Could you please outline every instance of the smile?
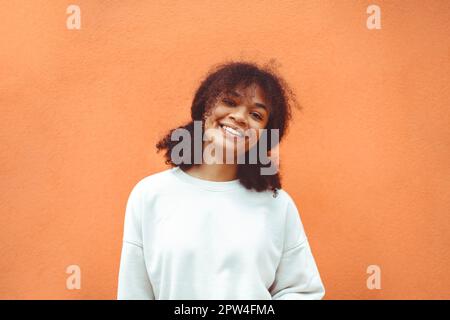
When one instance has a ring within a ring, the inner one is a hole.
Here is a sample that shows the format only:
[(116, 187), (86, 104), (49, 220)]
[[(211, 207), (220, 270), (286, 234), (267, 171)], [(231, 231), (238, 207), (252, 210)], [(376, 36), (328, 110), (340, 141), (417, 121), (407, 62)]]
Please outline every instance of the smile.
[(241, 138), (245, 137), (243, 133), (236, 130), (232, 128), (225, 125), (220, 124), (220, 126), (225, 132), (238, 137)]

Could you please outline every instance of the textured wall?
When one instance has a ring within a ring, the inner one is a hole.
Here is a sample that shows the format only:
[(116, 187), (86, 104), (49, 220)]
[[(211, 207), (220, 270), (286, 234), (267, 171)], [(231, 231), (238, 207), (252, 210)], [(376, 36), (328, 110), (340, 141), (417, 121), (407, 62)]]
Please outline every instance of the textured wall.
[[(293, 87), (303, 108), (302, 112), (295, 112), (295, 121), (279, 152), (285, 188), (296, 201), (327, 291), (326, 299), (383, 299), (450, 298), (450, 218), (450, 129), (449, 103), (450, 61), (449, 57), (450, 1), (376, 1), (381, 9), (381, 30), (369, 30), (366, 26), (368, 1), (90, 1), (14, 1), (0, 2), (0, 105), (1, 109), (0, 144), (1, 193), (0, 198), (0, 298), (43, 299), (115, 299), (125, 204), (132, 187), (140, 178), (166, 168), (153, 145), (167, 130), (188, 120), (190, 103), (199, 81), (210, 66), (229, 58), (249, 58), (261, 63), (275, 57), (281, 64), (280, 72)], [(66, 7), (73, 3), (81, 7), (81, 30), (68, 30)], [(81, 290), (67, 290), (66, 267), (77, 264), (81, 269)], [(381, 290), (369, 290), (366, 285), (368, 265), (381, 267)]]

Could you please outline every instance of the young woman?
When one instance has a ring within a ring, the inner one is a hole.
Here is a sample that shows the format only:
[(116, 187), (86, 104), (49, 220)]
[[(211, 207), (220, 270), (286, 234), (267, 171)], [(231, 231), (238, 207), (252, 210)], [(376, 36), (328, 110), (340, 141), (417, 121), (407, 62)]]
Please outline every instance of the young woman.
[[(157, 144), (158, 151), (164, 150), (167, 163), (171, 168), (144, 178), (136, 184), (130, 194), (126, 207), (122, 250), (118, 283), (118, 299), (262, 299), (322, 299), (325, 291), (296, 206), (289, 194), (282, 189), (279, 173), (262, 174), (271, 164), (263, 159), (284, 136), (291, 116), (291, 105), (294, 95), (283, 80), (267, 66), (261, 67), (254, 63), (242, 62), (229, 62), (214, 67), (202, 82), (195, 95), (191, 109), (191, 122), (173, 130)], [(258, 150), (256, 161), (250, 161), (252, 150)], [(185, 141), (180, 141), (180, 130), (185, 133)], [(195, 129), (201, 128), (202, 135), (196, 134)], [(207, 152), (213, 161), (205, 161)], [(198, 162), (198, 146), (202, 156)], [(276, 131), (279, 135), (272, 135), (270, 130)], [(246, 161), (236, 161), (240, 157)]]

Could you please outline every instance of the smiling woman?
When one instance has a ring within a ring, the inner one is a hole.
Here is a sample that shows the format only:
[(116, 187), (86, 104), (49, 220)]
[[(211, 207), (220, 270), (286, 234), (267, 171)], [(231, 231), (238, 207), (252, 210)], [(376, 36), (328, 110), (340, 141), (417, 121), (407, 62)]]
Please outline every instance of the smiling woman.
[[(265, 175), (260, 172), (266, 164), (258, 152), (257, 162), (196, 163), (196, 148), (204, 151), (211, 147), (216, 150), (232, 152), (234, 161), (240, 156), (247, 157), (256, 148), (268, 154), (284, 135), (291, 115), (287, 85), (271, 71), (248, 62), (232, 62), (219, 65), (209, 73), (196, 92), (191, 109), (192, 122), (170, 131), (157, 145), (158, 151), (165, 150), (166, 163), (174, 167), (146, 177), (137, 183), (131, 192), (126, 207), (122, 252), (119, 275), (118, 298), (125, 299), (322, 299), (325, 291), (295, 203), (288, 193), (282, 189), (279, 173)], [(177, 144), (176, 136), (180, 129), (189, 134), (191, 152), (176, 165), (172, 156)], [(271, 134), (264, 138), (264, 130), (276, 130), (280, 138), (274, 139)], [(198, 126), (206, 138), (195, 132)], [(245, 148), (238, 148), (238, 141), (244, 142)], [(255, 139), (251, 139), (249, 132), (255, 132)], [(261, 148), (267, 143), (267, 149)]]
[[(254, 147), (261, 135), (261, 130), (266, 128), (269, 119), (269, 115), (262, 89), (258, 85), (254, 84), (246, 88), (237, 89), (231, 92), (236, 97), (229, 97), (225, 94), (224, 98), (219, 98), (215, 105), (203, 118), (205, 122), (204, 127), (205, 131), (209, 131), (207, 138), (208, 143), (204, 144), (212, 143), (225, 150), (231, 149), (237, 157), (238, 152), (237, 143), (235, 143), (235, 138), (244, 138), (245, 146), (243, 152), (248, 152), (250, 148)], [(256, 134), (256, 139), (250, 139), (249, 130), (254, 130)]]
[[(261, 168), (272, 166), (264, 160), (267, 155), (260, 152), (256, 163), (250, 161), (249, 156), (253, 152), (249, 149), (265, 150), (269, 153), (279, 143), (286, 133), (291, 116), (291, 105), (297, 105), (295, 95), (286, 82), (274, 72), (269, 64), (264, 67), (260, 67), (254, 63), (246, 62), (231, 62), (218, 65), (212, 68), (199, 87), (194, 97), (191, 109), (191, 121), (185, 125), (171, 130), (157, 145), (157, 151), (165, 151), (166, 163), (174, 166), (178, 166), (190, 174), (199, 177), (203, 176), (212, 180), (229, 180), (237, 177), (246, 188), (258, 191), (270, 190), (275, 191), (281, 188), (281, 180), (278, 171), (268, 175), (261, 174)], [(256, 130), (257, 137), (256, 141), (246, 138), (245, 156), (245, 164), (218, 165), (202, 165), (195, 161), (195, 147), (202, 143), (202, 149), (207, 148), (210, 143), (214, 143), (216, 148), (224, 150), (223, 154), (231, 148), (235, 154), (235, 160), (238, 155), (236, 144), (231, 139), (227, 139), (227, 132), (232, 135), (237, 131), (242, 134), (245, 130)], [(175, 163), (172, 158), (172, 151), (178, 142), (172, 139), (172, 133), (183, 128), (188, 131), (192, 140), (190, 156), (181, 163)], [(203, 143), (195, 140), (196, 135), (194, 135), (195, 121), (201, 121), (202, 127), (206, 141)], [(262, 129), (276, 130), (276, 140), (273, 134), (264, 135), (261, 139)]]

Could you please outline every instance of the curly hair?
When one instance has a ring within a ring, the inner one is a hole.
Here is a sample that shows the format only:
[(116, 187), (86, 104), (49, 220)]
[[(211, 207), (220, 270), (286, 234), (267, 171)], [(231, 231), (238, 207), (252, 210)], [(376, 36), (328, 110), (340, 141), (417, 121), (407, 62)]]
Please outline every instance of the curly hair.
[[(212, 67), (205, 77), (196, 91), (191, 107), (191, 121), (184, 125), (171, 130), (156, 144), (157, 152), (164, 150), (165, 163), (173, 167), (177, 165), (182, 169), (187, 169), (196, 165), (193, 160), (194, 150), (194, 121), (202, 121), (204, 130), (204, 117), (216, 103), (221, 94), (229, 92), (240, 86), (246, 88), (251, 85), (256, 84), (262, 89), (271, 108), (267, 125), (265, 129), (279, 129), (279, 139), (272, 144), (269, 134), (267, 135), (268, 151), (285, 136), (291, 116), (291, 108), (293, 104), (298, 107), (295, 95), (284, 80), (273, 71), (274, 59), (262, 67), (254, 62), (240, 62), (230, 61), (218, 64)], [(253, 189), (259, 192), (271, 189), (276, 197), (277, 189), (281, 189), (281, 178), (279, 172), (272, 175), (260, 175), (260, 169), (264, 166), (258, 157), (257, 164), (250, 164), (246, 160), (244, 164), (238, 164), (237, 176), (241, 184), (248, 189)], [(171, 158), (172, 150), (178, 142), (171, 139), (172, 133), (178, 129), (185, 129), (190, 132), (192, 157), (188, 163), (182, 162), (176, 165)], [(259, 147), (259, 140), (255, 147)], [(247, 160), (249, 151), (245, 155)]]

